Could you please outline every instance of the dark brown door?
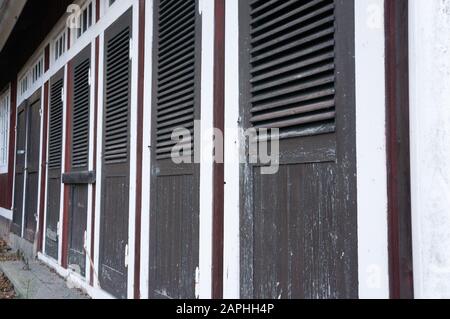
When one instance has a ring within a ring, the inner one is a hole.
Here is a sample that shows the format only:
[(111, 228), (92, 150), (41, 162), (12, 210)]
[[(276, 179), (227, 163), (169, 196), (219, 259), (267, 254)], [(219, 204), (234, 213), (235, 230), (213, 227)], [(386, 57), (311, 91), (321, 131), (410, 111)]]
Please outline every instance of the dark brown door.
[(22, 236), (30, 242), (34, 242), (37, 223), (38, 191), (39, 163), (40, 125), (41, 93), (39, 89), (34, 95), (25, 101), (18, 111), (17, 138), (16, 173), (13, 224), (11, 229), (17, 236)]
[(22, 230), (23, 210), (24, 198), (25, 172), (26, 148), (27, 117), (26, 106), (27, 102), (25, 102), (18, 108), (17, 117), (17, 135), (16, 152), (15, 175), (14, 199), (13, 222), (11, 226), (11, 232), (18, 236), (22, 236)]
[(69, 215), (68, 246), (68, 267), (83, 276), (85, 276), (86, 268), (85, 239), (85, 235), (87, 228), (88, 185), (93, 181), (94, 172), (89, 172), (89, 138), (90, 84), (91, 50), (89, 45), (72, 61), (72, 65), (68, 90), (73, 93), (71, 95), (71, 116), (69, 125), (71, 129), (69, 149), (70, 149), (70, 172), (63, 175), (63, 183), (69, 185)]
[(104, 75), (105, 81), (103, 123), (102, 181), (101, 202), (100, 265), (99, 273), (100, 283), (102, 288), (117, 297), (122, 298), (127, 298), (127, 272), (126, 257), (128, 242), (129, 203), (130, 149), (130, 93), (131, 81), (130, 40), (132, 33), (132, 11), (129, 10), (105, 31), (105, 60)]
[(30, 98), (30, 102), (27, 108), (27, 117), (28, 123), (26, 159), (26, 172), (25, 203), (24, 238), (30, 242), (34, 242), (37, 224), (38, 208), (38, 196), (39, 174), (39, 159), (40, 137), (41, 113), (41, 93), (39, 89), (38, 92)]
[(47, 196), (46, 229), (45, 230), (45, 253), (56, 260), (58, 260), (58, 241), (59, 243), (58, 227), (60, 216), (61, 186), (62, 158), (63, 124), (63, 100), (64, 78), (64, 70), (60, 70), (50, 81), (50, 100), (49, 115), (48, 165)]
[[(241, 109), (245, 128), (279, 128), (280, 149), (279, 170), (274, 174), (262, 174), (260, 156), (257, 163), (248, 162), (242, 167), (241, 228), (241, 297), (250, 298), (358, 298), (357, 253), (354, 73), (354, 2), (349, 0), (330, 0), (280, 1), (240, 1), (241, 63)], [(260, 147), (264, 136), (258, 135)]]
[(190, 141), (186, 141), (184, 151), (179, 153), (179, 158), (189, 159), (192, 163), (176, 164), (171, 159), (172, 147), (176, 144), (171, 138), (172, 132), (179, 127), (190, 131), (193, 138), (194, 120), (200, 119), (199, 78), (200, 80), (201, 29), (200, 18), (198, 14), (198, 0), (170, 1), (157, 1), (155, 6), (154, 63), (152, 133), (151, 194), (150, 231), (150, 262), (149, 297), (154, 298), (195, 298), (195, 275), (199, 262), (199, 164), (193, 164), (193, 150), (200, 146)]

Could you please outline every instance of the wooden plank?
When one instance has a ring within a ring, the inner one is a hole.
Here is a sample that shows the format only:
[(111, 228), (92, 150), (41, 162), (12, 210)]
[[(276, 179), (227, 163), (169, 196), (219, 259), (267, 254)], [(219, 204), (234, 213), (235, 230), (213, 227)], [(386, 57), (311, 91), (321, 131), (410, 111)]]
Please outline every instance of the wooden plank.
[[(224, 166), (223, 161), (221, 163), (213, 162), (213, 169), (213, 245), (212, 249), (213, 253), (212, 266), (212, 299), (223, 299), (223, 267), (224, 233)], [(213, 127), (221, 131), (224, 137), (225, 135), (225, 61), (225, 0), (215, 0), (214, 7), (215, 10), (214, 15), (215, 24), (214, 37), (214, 98)], [(221, 150), (215, 149), (215, 152), (225, 153), (223, 147)]]
[(393, 299), (414, 299), (413, 275), (411, 209), (410, 170), (409, 100), (409, 68), (408, 63), (409, 59), (408, 40), (408, 0), (387, 0), (385, 7), (386, 58), (387, 143), (388, 152), (388, 202), (389, 260), (390, 294)]

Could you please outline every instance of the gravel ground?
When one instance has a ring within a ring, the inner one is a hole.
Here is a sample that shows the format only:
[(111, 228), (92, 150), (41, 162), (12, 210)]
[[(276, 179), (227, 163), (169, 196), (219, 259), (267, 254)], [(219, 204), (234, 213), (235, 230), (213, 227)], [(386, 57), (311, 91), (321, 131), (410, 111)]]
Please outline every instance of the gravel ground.
[[(0, 299), (14, 299), (15, 297), (15, 293), (14, 288), (10, 281), (9, 281), (4, 274), (0, 272)], [(10, 253), (10, 249), (7, 245), (6, 242), (0, 239), (0, 262), (16, 260), (18, 259), (18, 256), (14, 254)]]
[(15, 293), (14, 288), (10, 281), (5, 277), (3, 273), (0, 273), (0, 299), (14, 299), (15, 297)]

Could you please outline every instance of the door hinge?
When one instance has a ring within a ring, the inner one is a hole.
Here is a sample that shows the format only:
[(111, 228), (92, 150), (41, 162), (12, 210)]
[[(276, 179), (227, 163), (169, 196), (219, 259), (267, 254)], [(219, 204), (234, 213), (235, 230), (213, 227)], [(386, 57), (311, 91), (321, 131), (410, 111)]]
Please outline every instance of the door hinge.
[(133, 59), (132, 55), (133, 49), (133, 38), (130, 38), (129, 45), (129, 59), (131, 60)]
[(125, 247), (125, 267), (128, 267), (128, 260), (129, 252), (129, 248), (128, 243)]
[(57, 235), (56, 233), (57, 237), (59, 237), (60, 231), (60, 223), (58, 220), (57, 225)]
[(61, 88), (61, 100), (64, 104), (64, 95), (65, 91), (64, 93), (64, 88), (65, 87)]
[(195, 274), (195, 298), (198, 299), (199, 299), (200, 295), (199, 293), (200, 283), (200, 272), (199, 267), (196, 267)]
[(92, 68), (89, 68), (88, 73), (88, 83), (90, 87), (92, 84), (91, 69)]
[(87, 231), (85, 231), (84, 234), (84, 241), (83, 246), (86, 251), (87, 251)]

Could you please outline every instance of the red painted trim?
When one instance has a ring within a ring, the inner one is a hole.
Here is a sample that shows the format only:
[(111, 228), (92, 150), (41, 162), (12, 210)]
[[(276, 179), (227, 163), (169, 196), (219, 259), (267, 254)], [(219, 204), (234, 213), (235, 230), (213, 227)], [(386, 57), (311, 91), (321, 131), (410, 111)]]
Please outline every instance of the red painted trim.
[(95, 15), (96, 21), (97, 23), (100, 19), (100, 0), (96, 0), (96, 10)]
[(39, 224), (38, 239), (37, 252), (43, 252), (44, 217), (45, 209), (45, 193), (46, 187), (47, 149), (48, 123), (48, 116), (49, 94), (49, 82), (47, 81), (44, 85), (44, 99), (43, 122), (43, 141), (42, 145), (41, 166), (41, 186), (39, 206)]
[[(72, 105), (71, 105), (73, 90), (72, 77), (71, 79), (72, 69), (72, 60), (67, 65), (67, 74), (66, 99), (66, 127), (65, 150), (64, 158), (65, 158), (64, 172), (70, 172), (70, 165), (71, 151), (69, 146), (71, 141), (71, 109)], [(63, 219), (61, 224), (62, 226), (62, 267), (67, 269), (68, 265), (68, 238), (69, 216), (69, 209), (70, 185), (64, 185), (63, 204)]]
[(140, 265), (141, 243), (141, 225), (142, 203), (142, 167), (143, 145), (143, 120), (144, 98), (144, 79), (145, 57), (145, 0), (139, 0), (139, 19), (138, 58), (138, 94), (137, 117), (137, 140), (136, 179), (136, 199), (135, 222), (135, 256), (134, 279), (134, 299), (140, 299)]
[(45, 47), (44, 54), (44, 71), (47, 72), (49, 70), (50, 66), (50, 45), (48, 45)]
[[(212, 296), (215, 300), (223, 298), (223, 263), (224, 229), (224, 165), (222, 160), (222, 163), (213, 163), (213, 249), (212, 272)], [(214, 51), (214, 98), (213, 123), (214, 127), (220, 130), (225, 134), (224, 119), (224, 91), (225, 87), (224, 83), (225, 77), (225, 0), (215, 0), (215, 10)], [(222, 155), (224, 151), (222, 148)]]
[[(99, 93), (98, 89), (99, 77), (99, 36), (95, 40), (95, 77), (94, 82), (95, 82), (94, 105), (94, 128), (93, 138), (94, 142), (93, 151), (93, 170), (96, 171), (97, 167), (97, 130), (98, 108), (98, 99)], [(95, 222), (96, 200), (96, 184), (92, 184), (92, 203), (91, 226), (91, 239), (90, 256), (92, 260), (94, 260), (95, 248)], [(93, 286), (94, 284), (94, 269), (91, 264), (90, 271), (90, 285)]]
[(414, 298), (412, 259), (411, 199), (410, 186), (410, 164), (409, 109), (408, 22), (408, 0), (385, 0), (386, 62), (387, 143), (388, 171), (388, 224), (390, 293), (392, 299), (410, 299)]
[(8, 175), (8, 186), (7, 190), (8, 194), (7, 199), (7, 203), (8, 209), (12, 208), (13, 198), (13, 190), (15, 167), (15, 148), (16, 134), (15, 130), (16, 124), (17, 99), (17, 80), (11, 81), (10, 100), (10, 119), (9, 142)]

